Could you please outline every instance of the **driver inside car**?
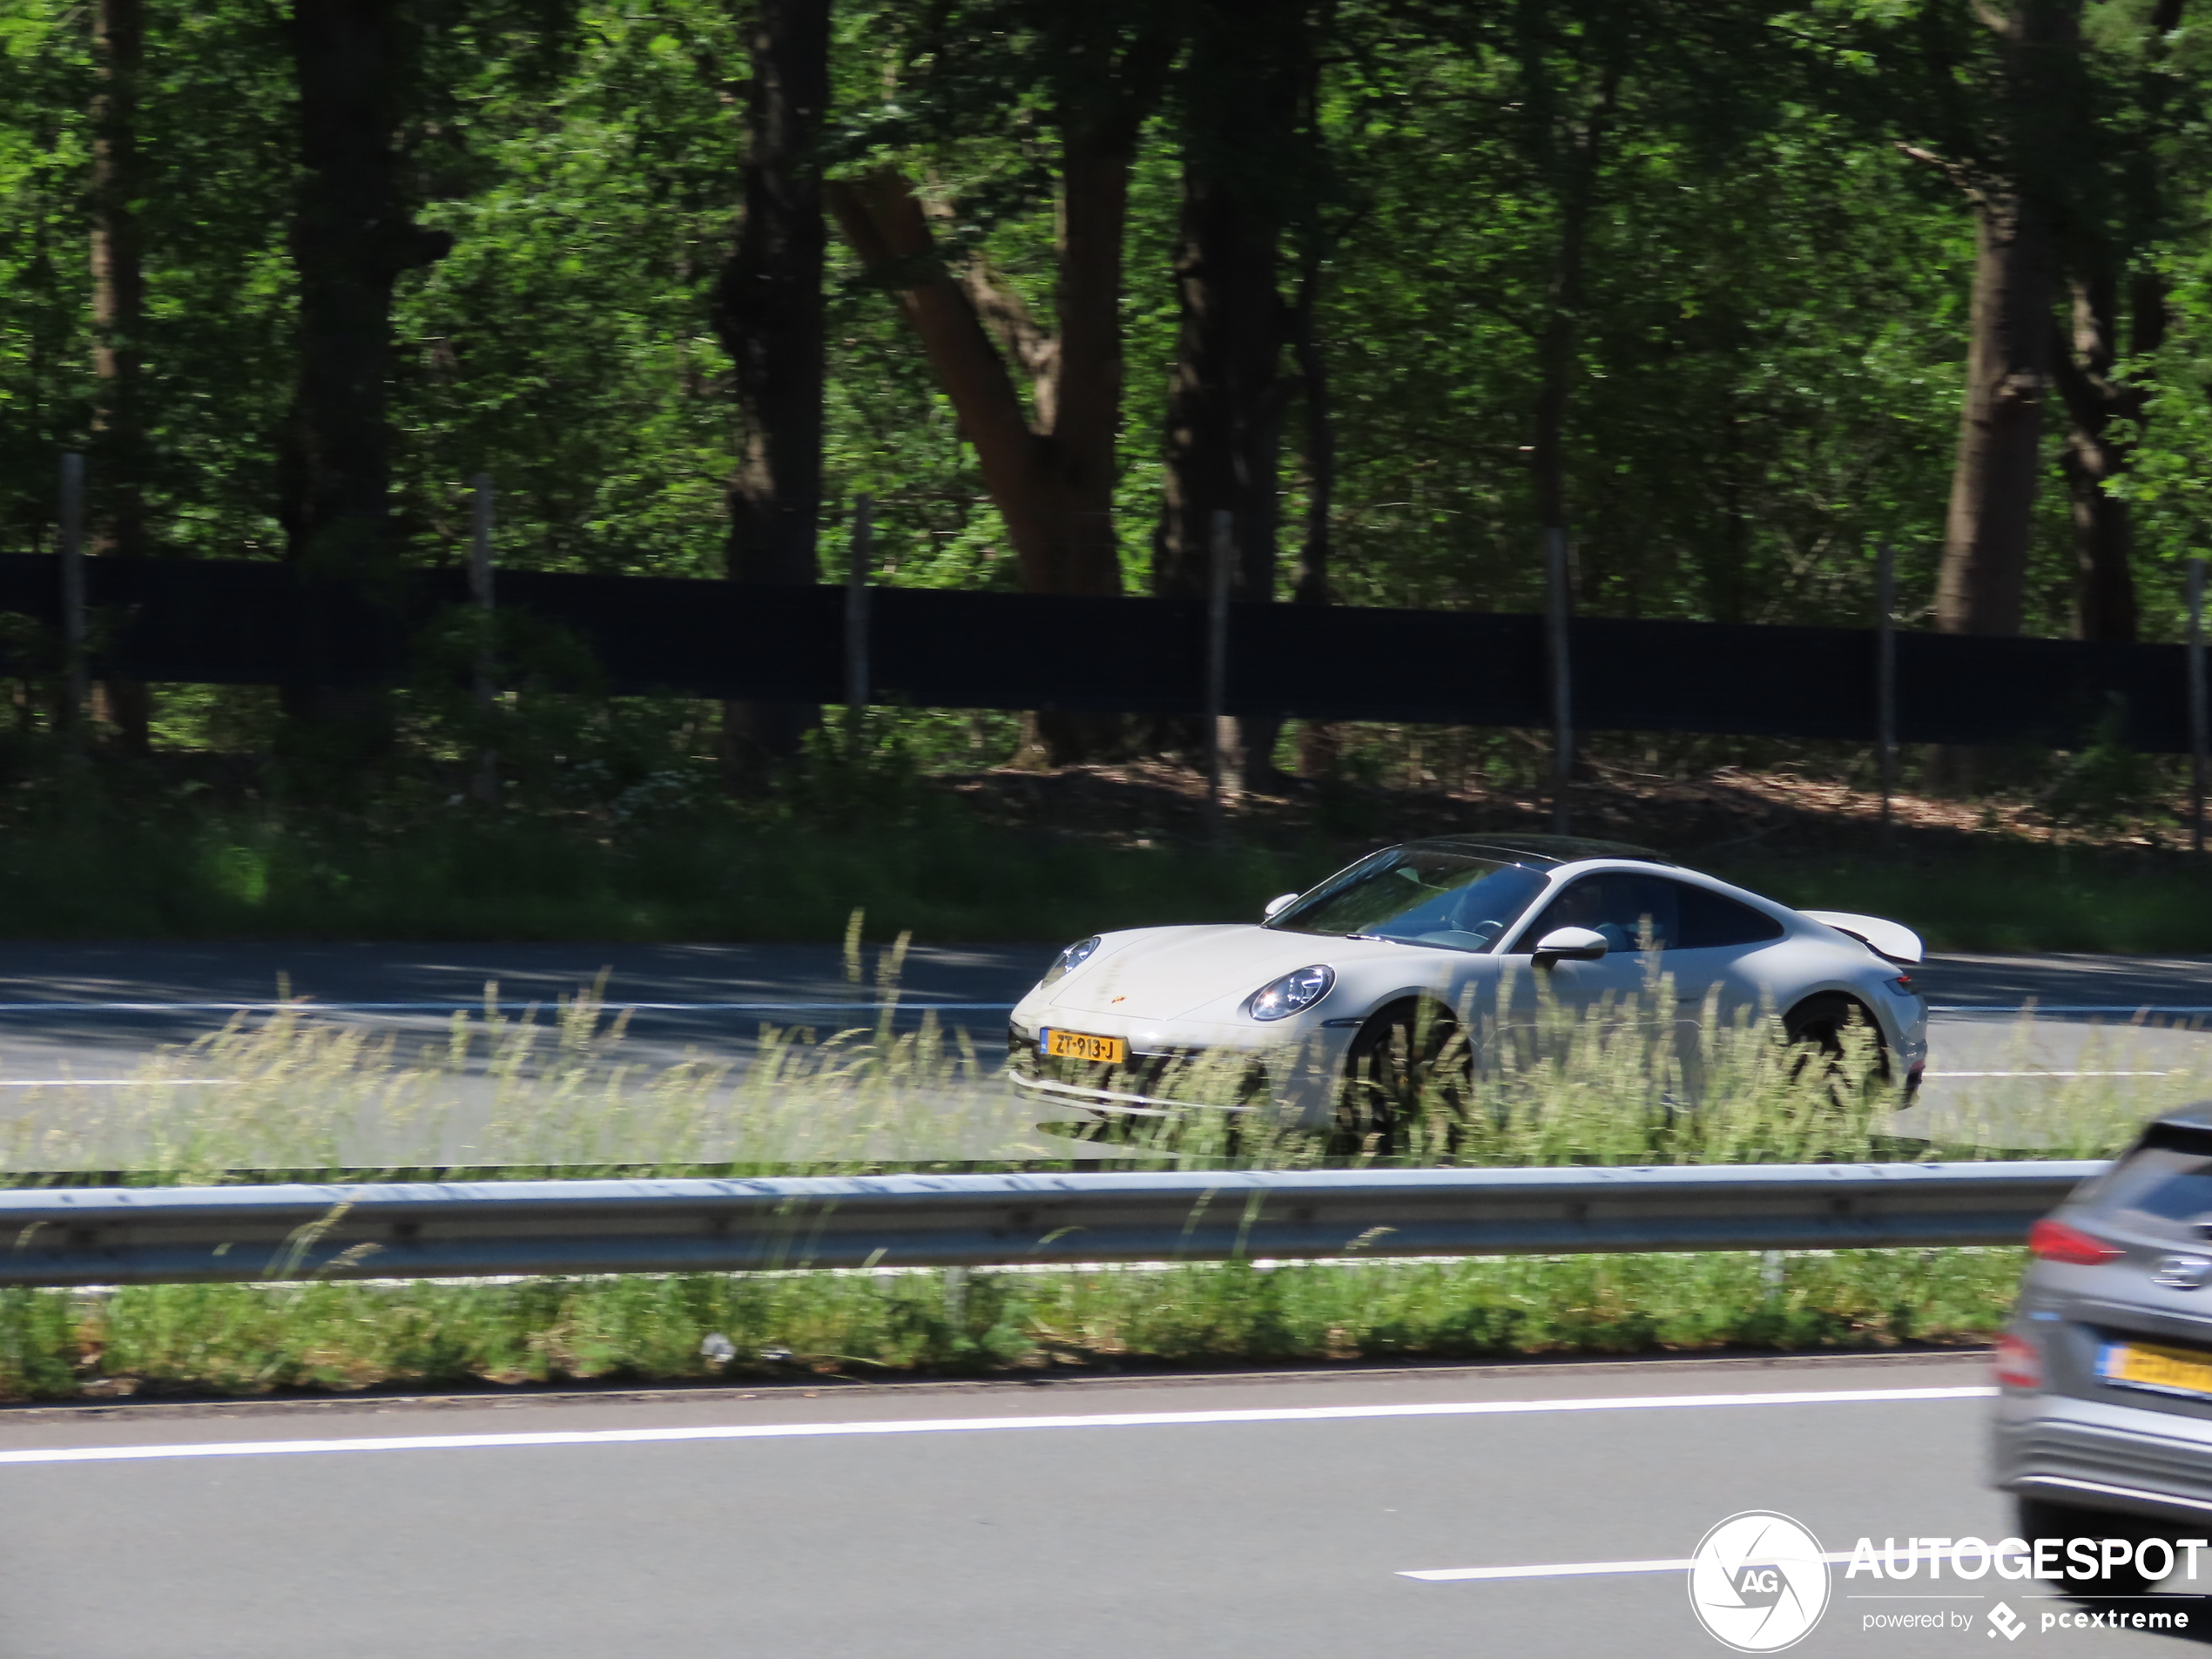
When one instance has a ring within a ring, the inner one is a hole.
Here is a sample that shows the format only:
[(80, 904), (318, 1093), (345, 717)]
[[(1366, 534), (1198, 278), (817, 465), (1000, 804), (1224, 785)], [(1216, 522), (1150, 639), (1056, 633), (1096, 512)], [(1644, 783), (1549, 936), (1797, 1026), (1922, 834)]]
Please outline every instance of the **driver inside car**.
[(1672, 930), (1671, 906), (1663, 883), (1626, 873), (1609, 873), (1586, 877), (1573, 883), (1554, 900), (1529, 936), (1533, 939), (1564, 927), (1585, 927), (1602, 935), (1612, 953), (1640, 950), (1647, 938), (1654, 948), (1664, 948)]

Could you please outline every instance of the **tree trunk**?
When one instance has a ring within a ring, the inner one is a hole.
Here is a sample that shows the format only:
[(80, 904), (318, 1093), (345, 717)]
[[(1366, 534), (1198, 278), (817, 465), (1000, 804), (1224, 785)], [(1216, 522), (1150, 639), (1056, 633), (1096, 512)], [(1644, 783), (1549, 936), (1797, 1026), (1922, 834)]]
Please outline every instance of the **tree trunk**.
[[(828, 199), (842, 232), (873, 276), (891, 288), (901, 314), (921, 339), (935, 377), (954, 407), (1012, 542), (1022, 588), (1028, 592), (1115, 594), (1121, 590), (1117, 544), (1112, 536), (1113, 437), (1118, 421), (1121, 364), (1118, 316), (1120, 248), (1127, 163), (1123, 158), (1116, 179), (1106, 158), (1084, 169), (1083, 189), (1069, 192), (1062, 212), (1061, 326), (1077, 325), (1077, 338), (1047, 354), (1046, 389), (1038, 401), (1053, 426), (1035, 430), (1007, 361), (988, 333), (970, 288), (985, 285), (981, 276), (964, 285), (943, 265), (910, 180), (887, 167), (828, 186)], [(1079, 273), (1069, 269), (1079, 246), (1094, 268)]]
[[(1318, 340), (1315, 322), (1321, 279), (1322, 258), (1318, 245), (1307, 254), (1297, 303), (1291, 314), (1291, 338), (1304, 408), (1304, 457), (1307, 489), (1307, 508), (1304, 537), (1293, 582), (1292, 602), (1306, 606), (1331, 604), (1332, 518), (1337, 470), (1336, 439), (1327, 362)], [(1306, 721), (1299, 732), (1298, 765), (1300, 775), (1312, 779), (1332, 774), (1340, 750), (1338, 730), (1331, 722)]]
[(1548, 287), (1546, 310), (1536, 343), (1539, 381), (1529, 462), (1539, 530), (1567, 535), (1570, 517), (1567, 472), (1568, 428), (1578, 361), (1589, 222), (1595, 208), (1609, 124), (1616, 108), (1622, 71), (1610, 64), (1604, 70), (1596, 97), (1571, 135), (1554, 186), (1560, 226)]
[[(290, 558), (313, 577), (357, 582), (373, 597), (388, 590), (398, 564), (389, 525), (390, 437), (387, 416), (393, 292), (401, 273), (444, 257), (450, 236), (415, 226), (401, 179), (397, 143), (415, 59), (401, 0), (302, 0), (289, 23), (298, 84), (302, 171), (289, 239), (298, 276), (299, 375), (282, 462), (282, 516)], [(287, 687), (288, 711), (351, 736), (346, 748), (374, 747), (389, 739), (385, 698), (358, 690)]]
[(1331, 604), (1332, 519), (1337, 476), (1337, 449), (1330, 377), (1314, 322), (1321, 280), (1320, 259), (1309, 258), (1291, 319), (1291, 337), (1304, 411), (1304, 460), (1308, 491), (1304, 536), (1291, 587), (1295, 604), (1318, 605)]
[[(752, 25), (746, 148), (741, 168), (743, 217), (715, 292), (712, 320), (732, 361), (742, 452), (729, 489), (728, 575), (736, 583), (775, 587), (813, 586), (819, 578), (816, 535), (820, 509), (825, 355), (822, 288), (825, 236), (818, 149), (828, 99), (829, 0), (764, 0)], [(725, 707), (725, 763), (738, 777), (755, 777), (766, 765), (795, 755), (804, 732), (819, 722), (819, 708), (800, 703), (731, 703)]]
[[(2072, 329), (2053, 332), (2052, 361), (2068, 416), (2067, 442), (2060, 461), (2071, 493), (2076, 565), (2075, 633), (2083, 639), (2131, 642), (2137, 637), (2137, 605), (2132, 571), (2133, 541), (2129, 502), (2106, 488), (2127, 472), (2145, 400), (2137, 388), (2114, 379), (2118, 328), (2115, 281), (2108, 272), (2071, 283)], [(2164, 332), (2165, 299), (2156, 276), (2148, 276), (2136, 285), (2134, 342), (2137, 352), (2155, 351)]]
[(2009, 10), (1984, 12), (1998, 37), (2006, 135), (1993, 171), (1959, 172), (1977, 211), (1977, 239), (1965, 401), (1936, 600), (1937, 628), (1946, 632), (2013, 635), (2021, 626), (2033, 514), (2040, 477), (2043, 415), (2052, 379), (2052, 308), (2059, 272), (2054, 214), (2070, 197), (2064, 170), (2076, 163), (2088, 122), (2079, 59), (2080, 0), (2014, 0)]
[[(1048, 12), (1060, 167), (1054, 336), (1047, 338), (1029, 320), (1017, 296), (976, 264), (957, 276), (945, 267), (909, 180), (885, 167), (827, 186), (827, 201), (846, 239), (920, 338), (939, 385), (951, 402), (1008, 531), (1022, 587), (1028, 592), (1116, 596), (1123, 590), (1114, 503), (1123, 372), (1121, 313), (1128, 190), (1139, 131), (1157, 103), (1176, 37), (1165, 26), (1124, 34), (1110, 12), (1070, 8)], [(1043, 758), (1059, 764), (1104, 752), (1118, 742), (1123, 723), (1113, 716), (1042, 712), (1027, 724)], [(1020, 390), (990, 328), (1006, 339), (1032, 381), (1034, 411), (1025, 411)]]
[[(1019, 312), (1010, 295), (995, 294), (979, 271), (964, 284), (944, 266), (908, 179), (882, 168), (828, 187), (828, 199), (842, 232), (870, 272), (892, 290), (900, 312), (921, 339), (937, 381), (953, 405), (1012, 542), (1022, 588), (1035, 593), (1118, 595), (1122, 583), (1112, 504), (1123, 373), (1119, 312), (1127, 182), (1134, 136), (1079, 129), (1064, 132), (1056, 339), (1034, 354), (1042, 368), (1034, 428), (1008, 363), (986, 328), (974, 296), (982, 293), (1004, 314)], [(1044, 759), (1059, 765), (1105, 752), (1117, 741), (1121, 723), (1113, 717), (1046, 711), (1029, 723)]]
[(1121, 320), (1128, 189), (1135, 135), (1114, 117), (1063, 115), (1058, 278), (1055, 299), (1057, 340), (1050, 411), (1039, 422), (1050, 437), (1040, 457), (1055, 488), (1058, 544), (1052, 558), (1063, 591), (1118, 596), (1123, 584), (1114, 506), (1124, 372)]
[[(93, 554), (140, 556), (147, 551), (144, 493), (148, 453), (142, 396), (143, 245), (136, 204), (143, 193), (137, 145), (138, 105), (144, 44), (143, 0), (97, 0), (93, 15), (92, 179), (91, 193), (93, 360), (96, 385), (92, 454), (93, 510), (89, 546)], [(95, 693), (127, 751), (143, 754), (150, 746), (150, 695), (143, 682), (108, 680)]]
[(1979, 210), (1966, 393), (1937, 597), (1936, 622), (1940, 632), (2013, 635), (2020, 630), (2033, 506), (2040, 478), (2042, 416), (2049, 385), (2054, 255), (2044, 212), (2018, 192), (1986, 192)]
[[(2034, 508), (2040, 476), (2043, 419), (2054, 372), (2052, 307), (2060, 272), (2054, 215), (2069, 197), (2063, 171), (2087, 153), (2077, 141), (2087, 130), (2078, 49), (2080, 0), (2013, 0), (2008, 10), (1984, 7), (1979, 13), (1998, 35), (2005, 131), (1991, 162), (1977, 167), (1946, 162), (1905, 145), (1905, 154), (1939, 165), (1965, 188), (1976, 214), (1976, 257), (1971, 299), (1966, 384), (1934, 608), (1939, 631), (2009, 636), (2021, 629)], [(1972, 748), (1946, 745), (1933, 754), (1930, 779), (1938, 789), (1965, 793), (1975, 786), (1976, 759)]]
[(1277, 367), (1287, 331), (1277, 287), (1277, 224), (1231, 188), (1186, 164), (1175, 266), (1180, 314), (1177, 349), (1168, 395), (1164, 530), (1154, 583), (1161, 593), (1196, 596), (1208, 591), (1212, 517), (1228, 510), (1237, 522), (1237, 562), (1231, 591), (1238, 599), (1260, 601), (1272, 597), (1278, 559), (1278, 475), (1282, 389)]
[[(2061, 465), (2070, 489), (2075, 547), (2075, 632), (2084, 639), (2128, 642), (2136, 637), (2138, 616), (2132, 568), (2133, 543), (2130, 504), (2109, 488), (2128, 471), (2146, 413), (2146, 400), (2140, 387), (2114, 378), (2120, 350), (2120, 293), (2128, 290), (2128, 355), (2141, 361), (2159, 351), (2170, 319), (2163, 278), (2155, 270), (2140, 270), (2131, 283), (2123, 279), (2129, 252), (2098, 226), (2074, 238), (2068, 258), (2072, 327), (2054, 332), (2051, 347), (2054, 372), (2070, 419)], [(2166, 71), (2170, 41), (2182, 24), (2184, 0), (2157, 0), (2147, 22), (2147, 44), (2137, 70), (2141, 126), (2121, 160), (2137, 247), (2167, 219), (2168, 185), (2161, 140), (2172, 135), (2172, 79)]]
[[(1278, 560), (1278, 465), (1283, 388), (1277, 367), (1287, 334), (1277, 283), (1277, 225), (1261, 206), (1186, 161), (1175, 267), (1180, 306), (1177, 358), (1170, 376), (1166, 422), (1167, 459), (1162, 528), (1156, 546), (1154, 586), (1159, 593), (1196, 597), (1209, 591), (1214, 514), (1231, 514), (1236, 549), (1231, 597), (1250, 604), (1272, 601)], [(1234, 768), (1248, 787), (1270, 788), (1276, 782), (1271, 758), (1281, 725), (1278, 716), (1240, 718)], [(1161, 729), (1187, 748), (1195, 736), (1187, 721), (1172, 721)]]
[[(1217, 0), (1195, 10), (1185, 92), (1182, 197), (1174, 266), (1179, 304), (1177, 355), (1170, 377), (1166, 417), (1166, 476), (1152, 582), (1159, 593), (1195, 597), (1207, 592), (1215, 514), (1231, 513), (1237, 545), (1231, 597), (1246, 604), (1273, 601), (1279, 563), (1279, 463), (1283, 406), (1289, 388), (1278, 371), (1291, 320), (1278, 292), (1278, 249), (1287, 217), (1285, 170), (1297, 153), (1300, 93), (1310, 86), (1304, 0)], [(1239, 719), (1237, 767), (1247, 787), (1274, 787), (1279, 780), (1271, 757), (1283, 721), (1271, 714)], [(1164, 728), (1183, 738), (1186, 722)]]
[(92, 547), (99, 552), (138, 556), (146, 551), (143, 496), (145, 440), (141, 398), (144, 289), (142, 239), (136, 204), (143, 192), (137, 149), (137, 111), (144, 43), (143, 0), (97, 0), (93, 20), (95, 92), (92, 107), (93, 158), (91, 198), (93, 357), (96, 387)]

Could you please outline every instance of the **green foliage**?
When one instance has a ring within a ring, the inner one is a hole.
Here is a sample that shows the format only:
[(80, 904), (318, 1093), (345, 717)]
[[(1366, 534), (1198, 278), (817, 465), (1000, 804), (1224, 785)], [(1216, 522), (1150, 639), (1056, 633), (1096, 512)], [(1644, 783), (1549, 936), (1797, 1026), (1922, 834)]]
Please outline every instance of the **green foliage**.
[(2105, 830), (2141, 814), (2166, 793), (2158, 763), (2129, 747), (2123, 737), (2127, 710), (2116, 705), (2099, 725), (2089, 745), (2072, 756), (2045, 792), (2045, 804), (2055, 822)]
[[(1956, 416), (1972, 221), (1954, 191), (1897, 156), (1893, 139), (1989, 146), (1988, 34), (1946, 0), (1777, 16), (1722, 1), (1559, 3), (1424, 18), (1362, 3), (1325, 14), (1323, 82), (1298, 155), (1244, 158), (1283, 185), (1287, 275), (1311, 275), (1339, 428), (1336, 584), (1347, 601), (1527, 609), (1538, 582), (1523, 459), (1558, 209), (1554, 172), (1602, 61), (1624, 69), (1615, 143), (1597, 184), (1571, 457), (1582, 602), (1602, 612), (1807, 622), (1861, 617), (1876, 537), (1904, 550), (1908, 613), (1931, 589)], [(404, 280), (398, 301), (397, 508), (413, 557), (449, 560), (465, 535), (467, 480), (489, 470), (501, 492), (501, 558), (519, 566), (698, 575), (719, 570), (733, 435), (705, 299), (729, 241), (746, 56), (739, 17), (695, 0), (424, 9), (406, 148), (424, 222), (455, 236), (451, 255)], [(275, 441), (290, 390), (291, 273), (284, 246), (294, 151), (281, 15), (259, 0), (148, 0), (149, 72), (142, 102), (156, 538), (205, 556), (273, 553)], [(1000, 0), (945, 9), (886, 0), (836, 14), (833, 165), (887, 154), (926, 174), (948, 249), (986, 260), (1041, 319), (1053, 311), (1051, 108), (1092, 96), (1103, 47), (1180, 15), (1132, 1), (1073, 14)], [(51, 532), (55, 449), (89, 439), (88, 27), (82, 9), (17, 0), (1, 16), (0, 212), (0, 541), (31, 551)], [(912, 337), (833, 242), (826, 529), (856, 490), (875, 495), (879, 578), (921, 585), (1004, 586), (1011, 563), (973, 461)], [(1120, 529), (1131, 587), (1146, 585), (1175, 300), (1180, 99), (1208, 96), (1173, 80), (1131, 179)], [(2132, 11), (2109, 3), (2091, 20), (2092, 71), (2114, 144), (2141, 127), (2172, 165), (2203, 54), (2190, 40), (2152, 53)], [(2159, 385), (2141, 480), (2152, 556), (2171, 556), (2200, 466), (2192, 321), (2141, 374)], [(2062, 628), (2068, 598), (2063, 501), (2047, 491), (2033, 621)], [(2190, 317), (2202, 257), (2182, 216), (2167, 258)], [(1307, 483), (1292, 442), (1282, 519), (1298, 523)]]
[[(1015, 1273), (974, 1271), (954, 1298), (938, 1272), (856, 1272), (456, 1284), (138, 1286), (87, 1299), (64, 1292), (0, 1291), (0, 1399), (64, 1399), (118, 1391), (255, 1395), (275, 1390), (349, 1391), (374, 1386), (446, 1387), (588, 1379), (656, 1381), (995, 1372), (1010, 1367), (1467, 1359), (1560, 1352), (1622, 1353), (1720, 1347), (1863, 1349), (1988, 1340), (2009, 1316), (2019, 1251), (1943, 1250), (1792, 1254), (1777, 1288), (1760, 1255), (1484, 1258), (1450, 1263), (1257, 1264)], [(723, 1335), (738, 1356), (724, 1367), (701, 1355), (707, 1337)]]

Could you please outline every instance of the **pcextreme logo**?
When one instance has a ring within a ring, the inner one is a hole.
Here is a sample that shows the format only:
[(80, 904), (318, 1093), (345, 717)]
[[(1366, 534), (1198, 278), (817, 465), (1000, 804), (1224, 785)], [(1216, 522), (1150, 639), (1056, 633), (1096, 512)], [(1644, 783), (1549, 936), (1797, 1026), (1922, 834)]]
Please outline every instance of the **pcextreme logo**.
[(1689, 1600), (1696, 1617), (1709, 1633), (1729, 1648), (1745, 1653), (1772, 1653), (1791, 1647), (1811, 1631), (1825, 1610), (1830, 1598), (1830, 1568), (1818, 1542), (1809, 1530), (1790, 1517), (1767, 1511), (1745, 1511), (1723, 1520), (1707, 1533), (1693, 1554), (1689, 1578)]

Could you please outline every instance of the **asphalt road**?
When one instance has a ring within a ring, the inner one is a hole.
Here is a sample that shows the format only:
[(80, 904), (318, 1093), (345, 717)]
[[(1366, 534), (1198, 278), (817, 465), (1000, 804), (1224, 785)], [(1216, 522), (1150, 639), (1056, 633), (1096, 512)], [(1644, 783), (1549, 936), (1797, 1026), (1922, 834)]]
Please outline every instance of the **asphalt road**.
[[(875, 1389), (437, 1406), (132, 1407), (0, 1413), (0, 1655), (8, 1659), (226, 1659), (711, 1654), (865, 1654), (891, 1659), (1271, 1656), (1714, 1656), (1726, 1652), (1694, 1620), (1681, 1561), (1715, 1523), (1743, 1509), (1777, 1510), (1806, 1525), (1830, 1551), (1905, 1535), (2003, 1537), (2013, 1530), (2006, 1501), (1980, 1485), (1984, 1366), (1828, 1360), (1790, 1364), (1626, 1364), (1271, 1380)], [(2174, 1637), (2041, 1629), (2043, 1614), (2072, 1609), (2035, 1583), (1850, 1581), (1836, 1568), (1826, 1615), (1796, 1653), (1988, 1655), (1998, 1601), (2027, 1621), (2020, 1651), (2099, 1654), (2178, 1650)], [(1945, 1630), (1868, 1629), (1875, 1615), (1939, 1611), (1959, 1618)], [(1504, 1568), (1505, 1577), (1408, 1577)]]
[[(0, 1078), (117, 1072), (155, 1043), (185, 1042), (219, 1026), (232, 1011), (265, 1008), (282, 995), (306, 998), (344, 1018), (438, 1030), (455, 1010), (481, 1010), (490, 988), (510, 1014), (535, 1005), (543, 1010), (603, 979), (609, 1007), (631, 1012), (631, 1041), (642, 1050), (679, 1055), (687, 1044), (736, 1054), (752, 1042), (762, 1022), (831, 1028), (874, 1019), (886, 949), (867, 947), (854, 982), (836, 945), (742, 945), (42, 944), (0, 942)], [(1915, 974), (1943, 1022), (1977, 1031), (2028, 1008), (2054, 1027), (2123, 1022), (2144, 1008), (2161, 1022), (2212, 1017), (2212, 957), (2132, 958), (2052, 954), (1935, 956)], [(896, 985), (901, 1019), (934, 1008), (945, 1022), (987, 1031), (1037, 977), (1056, 945), (917, 946), (907, 954)]]
[[(855, 981), (836, 945), (711, 946), (282, 944), (45, 944), (0, 943), (0, 1128), (15, 1102), (64, 1086), (85, 1089), (103, 1111), (126, 1111), (133, 1073), (153, 1049), (206, 1035), (237, 1011), (266, 1008), (281, 995), (309, 997), (334, 1020), (399, 1034), (403, 1046), (440, 1042), (455, 1010), (482, 1010), (489, 986), (510, 1016), (533, 1007), (547, 1021), (559, 1000), (603, 980), (610, 1009), (628, 1015), (624, 1057), (648, 1070), (693, 1056), (743, 1065), (755, 1051), (763, 1025), (829, 1032), (874, 1022), (884, 1010), (881, 947), (867, 948)], [(1915, 974), (1935, 1008), (1929, 1083), (1907, 1130), (1971, 1119), (2087, 1088), (2149, 1110), (2212, 1076), (2212, 957), (2125, 958), (2054, 955), (1945, 955)], [(974, 1033), (981, 1055), (995, 1049), (1003, 1011), (1035, 981), (1052, 945), (914, 948), (898, 974), (894, 1026), (912, 1030), (926, 1011)], [(934, 1156), (984, 1157), (1069, 1151), (1075, 1143), (1037, 1140), (1034, 1113), (993, 1091), (988, 1099), (946, 1102), (960, 1126)]]

